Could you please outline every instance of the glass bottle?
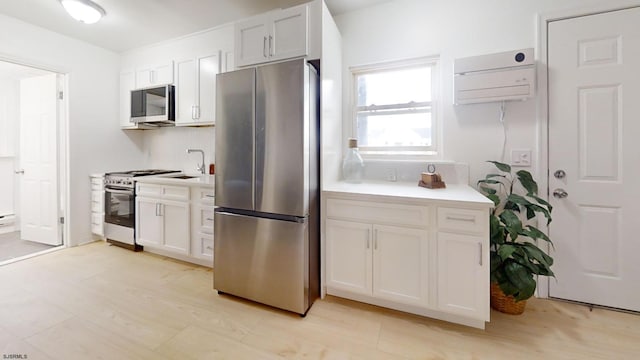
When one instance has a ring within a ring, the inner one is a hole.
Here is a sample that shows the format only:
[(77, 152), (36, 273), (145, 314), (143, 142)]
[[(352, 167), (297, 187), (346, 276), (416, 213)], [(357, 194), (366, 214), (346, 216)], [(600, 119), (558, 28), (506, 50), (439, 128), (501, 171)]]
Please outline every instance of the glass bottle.
[(344, 180), (345, 182), (354, 183), (361, 183), (363, 178), (364, 168), (364, 161), (359, 153), (357, 143), (357, 139), (353, 138), (348, 138), (348, 149), (343, 161), (342, 167)]

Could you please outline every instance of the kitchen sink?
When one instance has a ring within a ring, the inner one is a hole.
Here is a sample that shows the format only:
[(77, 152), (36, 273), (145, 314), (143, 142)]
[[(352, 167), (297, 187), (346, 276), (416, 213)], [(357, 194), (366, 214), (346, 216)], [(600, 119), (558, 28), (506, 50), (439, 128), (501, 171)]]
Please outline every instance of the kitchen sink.
[(168, 178), (183, 179), (190, 179), (198, 177), (196, 176), (192, 176), (180, 174), (178, 175), (170, 175), (164, 176)]

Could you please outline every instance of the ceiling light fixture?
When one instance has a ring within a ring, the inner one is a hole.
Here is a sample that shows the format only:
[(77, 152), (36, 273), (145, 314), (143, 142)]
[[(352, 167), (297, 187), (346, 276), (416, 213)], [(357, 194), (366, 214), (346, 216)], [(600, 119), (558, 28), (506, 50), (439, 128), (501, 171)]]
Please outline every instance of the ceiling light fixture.
[(62, 5), (69, 14), (72, 17), (78, 21), (88, 24), (93, 24), (100, 20), (106, 13), (104, 9), (97, 4), (90, 0), (59, 0)]

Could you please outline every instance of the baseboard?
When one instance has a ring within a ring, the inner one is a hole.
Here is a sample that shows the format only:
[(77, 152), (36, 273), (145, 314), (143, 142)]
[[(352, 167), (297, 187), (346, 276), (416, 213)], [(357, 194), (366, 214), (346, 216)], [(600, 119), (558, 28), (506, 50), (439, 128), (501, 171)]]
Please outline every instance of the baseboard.
[(0, 234), (8, 233), (16, 231), (15, 222), (15, 215), (5, 215), (1, 217), (0, 218)]

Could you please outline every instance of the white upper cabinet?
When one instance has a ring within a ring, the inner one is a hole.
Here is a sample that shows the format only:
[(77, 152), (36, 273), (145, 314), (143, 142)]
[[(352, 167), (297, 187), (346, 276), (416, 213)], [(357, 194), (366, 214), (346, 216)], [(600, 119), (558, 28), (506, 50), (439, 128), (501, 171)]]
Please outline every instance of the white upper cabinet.
[(165, 63), (143, 66), (136, 70), (135, 87), (139, 89), (159, 85), (172, 84), (174, 81), (174, 65), (172, 60)]
[(131, 99), (131, 92), (135, 87), (135, 74), (132, 70), (130, 71), (125, 71), (121, 72), (120, 77), (120, 110), (119, 114), (120, 124), (121, 128), (126, 129), (137, 129), (137, 124), (131, 121), (131, 113), (130, 109)]
[(216, 76), (220, 71), (220, 52), (218, 50), (213, 54), (176, 62), (176, 126), (195, 126), (214, 125), (215, 121), (215, 98)]
[(236, 53), (235, 61), (238, 67), (302, 56), (306, 56), (308, 52), (308, 6), (304, 4), (282, 10), (278, 10), (235, 23), (235, 49)]

